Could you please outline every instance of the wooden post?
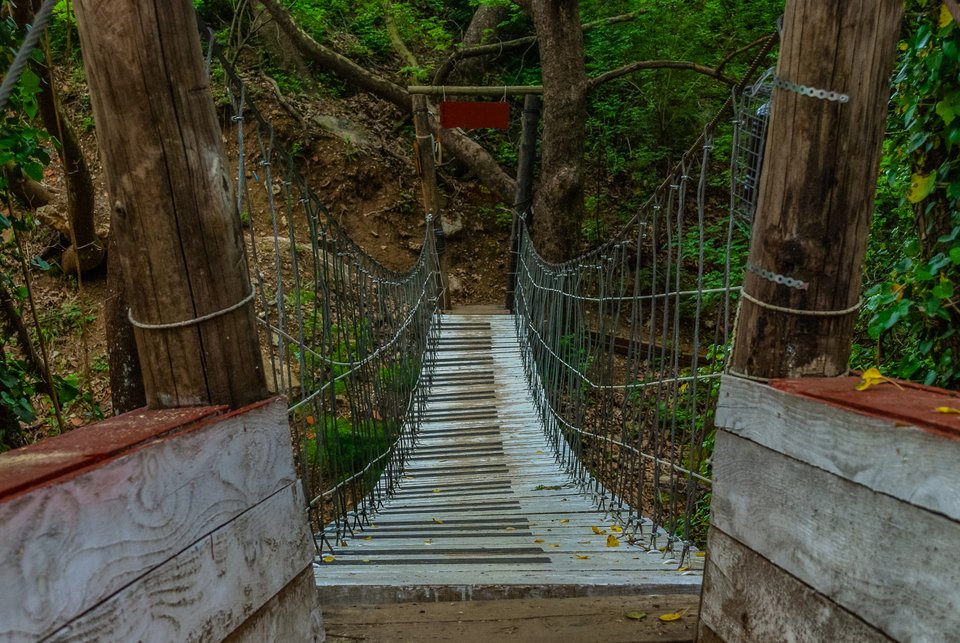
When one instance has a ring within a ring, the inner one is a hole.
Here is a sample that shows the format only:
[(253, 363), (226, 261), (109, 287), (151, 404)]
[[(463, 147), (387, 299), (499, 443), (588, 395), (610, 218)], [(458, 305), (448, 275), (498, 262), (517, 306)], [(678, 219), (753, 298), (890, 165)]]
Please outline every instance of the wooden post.
[[(424, 207), (427, 213), (433, 213), (435, 229), (442, 230), (441, 199), (437, 182), (433, 143), (434, 139), (430, 129), (427, 97), (421, 94), (417, 94), (412, 97), (414, 120), (417, 139), (418, 168), (421, 180)], [(449, 266), (448, 254), (444, 253), (440, 255), (440, 287), (442, 294), (442, 306), (445, 310), (450, 308), (450, 297), (447, 277)]]
[(74, 4), (112, 211), (112, 219), (130, 303), (149, 406), (156, 408), (216, 404), (238, 407), (267, 397), (256, 329), (254, 308), (237, 213), (196, 26), (195, 10), (190, 0), (107, 2), (96, 0), (77, 0)]
[(519, 215), (527, 215), (527, 225), (531, 225), (532, 204), (537, 142), (537, 130), (540, 113), (540, 97), (529, 93), (525, 99), (522, 124), (522, 139), (518, 162), (517, 187), (515, 202), (513, 208), (513, 218), (510, 242), (510, 251), (506, 300), (506, 308), (513, 312), (518, 268), (519, 236)]
[(774, 91), (760, 192), (731, 370), (762, 378), (841, 375), (846, 371), (860, 292), (861, 272), (872, 213), (889, 93), (889, 79), (895, 56), (903, 8), (903, 0), (856, 0), (834, 3), (811, 0), (789, 0), (786, 5), (782, 49), (776, 76), (781, 82)]

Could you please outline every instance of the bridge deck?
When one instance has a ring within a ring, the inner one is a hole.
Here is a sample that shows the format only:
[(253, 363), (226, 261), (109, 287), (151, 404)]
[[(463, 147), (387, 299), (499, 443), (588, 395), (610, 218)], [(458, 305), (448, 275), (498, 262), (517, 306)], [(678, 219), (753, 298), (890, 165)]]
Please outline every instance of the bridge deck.
[[(697, 593), (702, 578), (699, 568), (678, 573), (676, 563), (657, 551), (648, 552), (613, 530), (613, 524), (556, 464), (527, 387), (512, 317), (504, 315), (444, 315), (432, 389), (420, 435), (403, 483), (369, 527), (335, 549), (333, 561), (316, 563), (317, 584), (326, 603), (360, 600), (367, 603), (418, 600), (444, 600), (653, 593)], [(619, 546), (607, 546), (609, 534), (621, 540)], [(701, 567), (699, 558), (691, 566)]]

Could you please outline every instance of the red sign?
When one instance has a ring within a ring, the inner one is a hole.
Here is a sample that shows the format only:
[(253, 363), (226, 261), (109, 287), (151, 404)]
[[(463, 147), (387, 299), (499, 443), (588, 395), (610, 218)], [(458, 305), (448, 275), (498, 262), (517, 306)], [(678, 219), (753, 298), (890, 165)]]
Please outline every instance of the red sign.
[(440, 103), (440, 122), (442, 128), (463, 128), (467, 129), (488, 128), (507, 129), (509, 125), (509, 104), (503, 101), (497, 102), (476, 102), (446, 101)]

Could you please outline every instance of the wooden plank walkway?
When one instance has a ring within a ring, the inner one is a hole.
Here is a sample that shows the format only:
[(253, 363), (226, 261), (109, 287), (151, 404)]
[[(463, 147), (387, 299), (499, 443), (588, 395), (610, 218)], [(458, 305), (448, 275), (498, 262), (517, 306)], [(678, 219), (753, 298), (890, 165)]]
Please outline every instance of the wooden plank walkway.
[(697, 594), (702, 578), (701, 559), (694, 558), (693, 569), (678, 573), (676, 561), (623, 540), (614, 548), (606, 543), (614, 525), (559, 467), (543, 431), (525, 378), (513, 318), (507, 315), (444, 315), (432, 387), (420, 435), (405, 480), (371, 525), (335, 549), (333, 559), (315, 564), (317, 584), (325, 604), (350, 602), (381, 603), (410, 601), (685, 593)]

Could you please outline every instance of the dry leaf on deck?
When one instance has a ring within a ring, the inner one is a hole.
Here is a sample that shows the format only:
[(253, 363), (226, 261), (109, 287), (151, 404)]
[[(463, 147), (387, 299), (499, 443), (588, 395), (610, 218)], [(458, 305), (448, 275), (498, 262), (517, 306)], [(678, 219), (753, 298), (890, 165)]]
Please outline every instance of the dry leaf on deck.
[(600, 528), (596, 526), (592, 526), (592, 530), (594, 534), (599, 535), (604, 535), (607, 533), (606, 530), (600, 529)]
[(606, 545), (608, 547), (616, 547), (620, 545), (620, 541), (616, 537), (611, 534), (607, 536)]

